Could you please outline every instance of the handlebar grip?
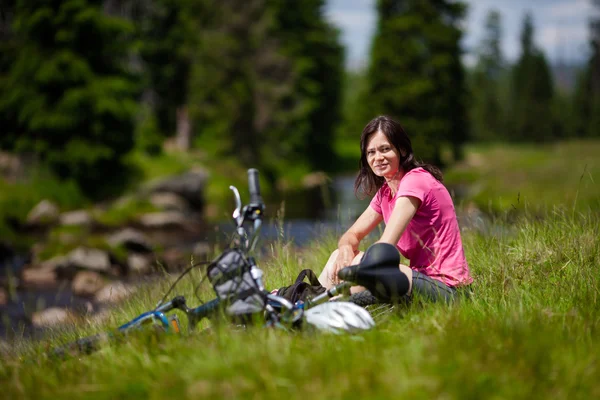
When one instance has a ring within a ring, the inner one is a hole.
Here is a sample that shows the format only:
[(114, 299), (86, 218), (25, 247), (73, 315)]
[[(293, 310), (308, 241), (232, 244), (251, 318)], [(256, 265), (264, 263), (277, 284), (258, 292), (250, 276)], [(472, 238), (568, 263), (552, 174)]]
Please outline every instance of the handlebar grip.
[(250, 196), (250, 202), (256, 204), (264, 204), (260, 193), (260, 189), (258, 175), (258, 170), (254, 168), (248, 169), (248, 180)]

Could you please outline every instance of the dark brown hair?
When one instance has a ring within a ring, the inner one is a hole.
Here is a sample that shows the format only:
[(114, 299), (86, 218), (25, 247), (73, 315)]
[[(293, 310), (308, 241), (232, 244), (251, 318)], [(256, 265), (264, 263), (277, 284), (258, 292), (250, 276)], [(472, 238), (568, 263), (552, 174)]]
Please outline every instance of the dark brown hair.
[(443, 177), (441, 171), (435, 166), (417, 161), (414, 155), (411, 142), (403, 128), (398, 122), (387, 116), (378, 116), (369, 122), (362, 131), (360, 141), (361, 155), (359, 165), (359, 172), (355, 182), (355, 193), (358, 197), (373, 196), (385, 182), (385, 178), (375, 175), (368, 163), (366, 152), (368, 143), (372, 135), (381, 131), (400, 154), (400, 166), (405, 173), (418, 167), (424, 168), (439, 181), (443, 183)]

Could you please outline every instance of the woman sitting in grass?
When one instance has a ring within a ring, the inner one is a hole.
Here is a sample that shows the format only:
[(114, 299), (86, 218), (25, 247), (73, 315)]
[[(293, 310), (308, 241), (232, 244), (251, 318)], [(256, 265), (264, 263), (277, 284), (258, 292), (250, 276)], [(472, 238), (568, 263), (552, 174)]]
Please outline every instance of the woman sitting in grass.
[[(402, 255), (410, 261), (410, 266), (400, 265), (400, 271), (407, 276), (409, 282), (408, 297), (413, 291), (432, 300), (451, 300), (456, 296), (458, 287), (468, 285), (473, 281), (465, 257), (455, 211), (451, 197), (442, 183), (442, 175), (439, 169), (431, 165), (419, 163), (415, 158), (410, 140), (399, 123), (386, 116), (380, 116), (369, 122), (363, 130), (360, 141), (361, 150), (360, 169), (355, 184), (355, 192), (374, 196), (368, 207), (338, 242), (338, 249), (333, 252), (319, 278), (320, 283), (328, 289), (339, 282), (337, 272), (345, 266), (357, 264), (363, 255), (358, 249), (359, 243), (383, 220), (387, 225), (379, 241), (396, 245)], [(361, 287), (352, 287), (353, 293), (365, 289)]]

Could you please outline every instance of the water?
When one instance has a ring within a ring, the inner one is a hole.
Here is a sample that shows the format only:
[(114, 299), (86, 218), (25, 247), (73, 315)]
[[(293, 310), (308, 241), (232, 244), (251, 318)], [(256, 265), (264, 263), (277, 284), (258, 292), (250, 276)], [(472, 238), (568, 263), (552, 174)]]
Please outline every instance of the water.
[[(354, 195), (354, 176), (341, 176), (334, 178), (326, 188), (316, 188), (303, 195), (293, 194), (284, 199), (285, 207), (283, 218), (276, 218), (278, 209), (276, 204), (271, 205), (267, 210), (267, 222), (263, 228), (261, 238), (267, 241), (279, 239), (286, 242), (291, 241), (298, 246), (304, 246), (323, 235), (333, 233), (339, 236), (350, 226), (369, 204), (369, 200), (359, 200)], [(288, 201), (294, 196), (294, 201)], [(290, 206), (294, 212), (290, 212)], [(297, 212), (300, 208), (301, 213)]]

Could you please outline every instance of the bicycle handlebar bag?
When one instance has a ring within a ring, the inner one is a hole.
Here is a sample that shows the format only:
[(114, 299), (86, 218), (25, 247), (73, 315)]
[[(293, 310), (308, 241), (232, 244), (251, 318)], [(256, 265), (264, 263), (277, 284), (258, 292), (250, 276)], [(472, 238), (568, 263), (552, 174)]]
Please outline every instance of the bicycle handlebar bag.
[(237, 249), (229, 249), (224, 251), (222, 255), (210, 265), (207, 271), (209, 279), (219, 299), (225, 306), (226, 313), (231, 316), (240, 316), (253, 314), (263, 311), (266, 303), (265, 296), (260, 290), (256, 282), (251, 275), (251, 267), (241, 251)]

